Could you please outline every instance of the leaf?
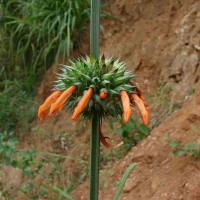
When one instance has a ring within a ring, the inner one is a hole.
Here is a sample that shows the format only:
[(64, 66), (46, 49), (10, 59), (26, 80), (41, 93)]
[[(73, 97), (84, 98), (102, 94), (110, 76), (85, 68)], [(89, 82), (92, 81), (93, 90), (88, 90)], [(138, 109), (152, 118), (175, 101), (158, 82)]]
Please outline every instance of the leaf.
[(176, 156), (180, 156), (185, 155), (185, 151), (183, 150), (178, 150), (174, 152), (175, 157)]
[(171, 141), (170, 142), (170, 147), (173, 149), (175, 149), (181, 144), (177, 141), (173, 141), (175, 140)]
[(126, 171), (122, 179), (115, 195), (113, 200), (118, 200), (123, 188), (130, 173), (135, 167), (137, 164), (138, 163), (134, 163), (130, 165)]
[(72, 196), (66, 191), (63, 190), (59, 187), (55, 185), (51, 188), (53, 188), (53, 190), (58, 192), (60, 196), (61, 197), (65, 197), (69, 199), (67, 200), (73, 200)]
[(138, 131), (139, 131), (143, 134), (147, 136), (149, 133), (149, 129), (143, 124), (139, 124), (141, 125), (137, 125), (137, 127)]
[(90, 57), (90, 61), (92, 65), (94, 65), (96, 60), (92, 54)]

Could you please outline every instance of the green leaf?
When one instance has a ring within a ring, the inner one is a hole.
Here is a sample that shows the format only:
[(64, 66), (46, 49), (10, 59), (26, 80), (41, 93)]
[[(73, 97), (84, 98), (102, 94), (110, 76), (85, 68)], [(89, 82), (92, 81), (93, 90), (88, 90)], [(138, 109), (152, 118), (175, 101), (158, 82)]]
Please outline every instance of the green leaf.
[(175, 157), (176, 156), (180, 156), (185, 155), (185, 151), (183, 150), (178, 150), (174, 152)]
[(138, 131), (139, 131), (143, 134), (147, 136), (149, 133), (149, 129), (143, 124), (139, 124), (141, 125), (137, 125), (137, 127)]
[(53, 190), (59, 193), (60, 198), (63, 197), (69, 198), (67, 199), (69, 200), (73, 200), (72, 196), (66, 191), (61, 189), (60, 187), (54, 185), (52, 188), (53, 188)]
[(94, 65), (96, 60), (92, 54), (90, 57), (90, 62), (93, 66)]
[(170, 148), (175, 149), (181, 144), (177, 141), (173, 140), (174, 141), (170, 141)]
[(116, 193), (114, 197), (114, 200), (118, 200), (123, 188), (128, 177), (130, 173), (135, 167), (137, 164), (138, 163), (134, 163), (130, 165), (126, 171), (121, 181)]

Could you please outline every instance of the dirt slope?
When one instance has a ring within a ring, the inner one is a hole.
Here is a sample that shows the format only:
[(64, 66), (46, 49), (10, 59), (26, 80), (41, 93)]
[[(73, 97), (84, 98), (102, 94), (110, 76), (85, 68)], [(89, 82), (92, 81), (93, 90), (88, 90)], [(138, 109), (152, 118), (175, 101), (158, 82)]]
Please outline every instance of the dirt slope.
[(167, 0), (163, 1), (157, 0), (143, 0), (137, 1), (121, 0), (117, 0), (109, 6), (112, 14), (119, 16), (120, 21), (112, 20), (103, 20), (104, 34), (102, 38), (101, 51), (103, 53), (110, 56), (119, 57), (126, 62), (128, 67), (135, 71), (142, 85), (148, 89), (147, 91), (152, 91), (157, 84), (166, 83), (171, 84), (176, 91), (181, 89), (180, 93), (182, 97), (187, 94), (190, 87), (194, 87), (194, 90), (199, 84), (199, 60), (200, 42), (199, 38), (200, 34), (200, 2), (195, 0)]
[[(199, 132), (200, 128), (200, 94), (198, 94), (183, 108), (164, 121), (161, 125), (153, 130), (150, 136), (149, 136), (129, 152), (126, 157), (116, 162), (112, 167), (103, 169), (102, 174), (105, 174), (100, 178), (105, 180), (104, 185), (101, 185), (100, 200), (108, 200), (112, 199), (116, 191), (115, 183), (122, 178), (125, 171), (130, 164), (136, 161), (138, 164), (128, 178), (122, 193), (120, 199), (133, 200), (133, 199), (140, 200), (200, 200), (200, 161), (197, 161), (193, 158), (188, 156), (176, 157), (173, 156), (172, 150), (169, 145), (169, 140), (176, 140), (180, 141), (184, 144), (189, 142), (194, 141), (200, 144)], [(87, 199), (87, 195), (88, 187), (86, 182), (85, 184), (78, 187), (73, 193), (77, 200), (80, 199)], [(109, 185), (109, 189), (104, 188), (105, 185)]]
[[(115, 15), (120, 16), (118, 21), (111, 19), (102, 21), (104, 32), (102, 35), (101, 52), (109, 56), (119, 57), (127, 63), (128, 68), (135, 71), (143, 89), (149, 95), (154, 94), (156, 88), (163, 84), (168, 85), (171, 89), (169, 95), (171, 100), (173, 97), (175, 102), (181, 102), (183, 108), (162, 122), (160, 126), (154, 129), (149, 137), (132, 149), (125, 158), (114, 164), (112, 168), (105, 168), (102, 172), (100, 198), (102, 200), (108, 200), (113, 199), (117, 181), (120, 180), (126, 168), (133, 162), (138, 162), (137, 166), (128, 179), (120, 199), (135, 200), (194, 200), (200, 199), (200, 163), (189, 156), (181, 157), (174, 157), (169, 146), (169, 139), (177, 139), (184, 144), (191, 141), (199, 143), (200, 123), (200, 96), (198, 93), (200, 86), (200, 1), (190, 0), (165, 0), (167, 1), (153, 0), (149, 1), (145, 0), (136, 1), (122, 0), (114, 0), (110, 6), (110, 11)], [(77, 188), (73, 193), (76, 199), (87, 199), (88, 184), (86, 183)], [(151, 109), (152, 113), (151, 126), (154, 119), (159, 120), (159, 114), (156, 119), (156, 112), (161, 113), (158, 107), (156, 111), (152, 105), (156, 102), (152, 102)], [(188, 102), (195, 93), (198, 94), (192, 100)]]

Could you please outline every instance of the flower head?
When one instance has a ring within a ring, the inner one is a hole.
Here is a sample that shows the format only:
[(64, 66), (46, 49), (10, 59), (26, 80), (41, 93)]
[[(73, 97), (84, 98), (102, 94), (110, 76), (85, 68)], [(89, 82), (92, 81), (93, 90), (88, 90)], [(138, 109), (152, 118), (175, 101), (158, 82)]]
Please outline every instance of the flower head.
[[(71, 66), (62, 65), (62, 73), (58, 75), (54, 88), (55, 90), (40, 107), (38, 113), (39, 120), (43, 120), (49, 111), (49, 116), (54, 116), (59, 110), (63, 110), (65, 107), (73, 112), (72, 119), (75, 120), (81, 116), (90, 119), (94, 116), (94, 113), (98, 112), (101, 119), (107, 117), (116, 117), (121, 115), (125, 123), (128, 123), (132, 113), (132, 106), (136, 104), (140, 112), (143, 123), (147, 126), (149, 117), (148, 112), (148, 105), (145, 101), (141, 91), (134, 81), (135, 77), (133, 73), (126, 70), (124, 62), (116, 61), (111, 58), (104, 58), (104, 56), (97, 60), (92, 57), (81, 58), (77, 60), (71, 61)], [(106, 147), (111, 148), (111, 146), (107, 141), (100, 131), (100, 137), (102, 142)]]

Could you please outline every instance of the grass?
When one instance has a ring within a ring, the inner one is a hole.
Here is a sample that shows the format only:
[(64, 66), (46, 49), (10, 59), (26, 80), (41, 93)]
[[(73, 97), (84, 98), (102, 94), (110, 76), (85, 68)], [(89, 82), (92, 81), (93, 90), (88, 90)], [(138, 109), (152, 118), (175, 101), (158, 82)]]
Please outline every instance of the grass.
[(49, 0), (45, 1), (35, 0), (13, 0), (11, 1), (3, 1), (0, 5), (0, 32), (1, 30), (0, 39), (0, 107), (1, 111), (0, 118), (0, 131), (7, 130), (16, 130), (20, 127), (26, 128), (33, 118), (35, 112), (33, 100), (34, 93), (41, 80), (45, 70), (50, 66), (52, 62), (61, 62), (68, 57), (75, 44), (77, 43), (81, 32), (86, 28), (89, 23), (90, 9), (90, 0)]
[(58, 60), (62, 56), (64, 58), (70, 55), (70, 51), (74, 44), (77, 37), (89, 21), (90, 10), (89, 7), (89, 0), (61, 0), (57, 1), (51, 0), (46, 1), (30, 0), (24, 1), (14, 0), (4, 4), (4, 11), (5, 15), (3, 18), (5, 30), (10, 37), (12, 41), (10, 45), (10, 52), (15, 51), (15, 60), (20, 59), (25, 65), (30, 58), (34, 71), (40, 62), (45, 66), (55, 60)]
[(151, 130), (156, 127), (165, 119), (174, 112), (181, 107), (183, 103), (179, 98), (178, 94), (177, 94), (173, 92), (173, 88), (165, 84), (161, 84), (156, 88), (155, 92), (151, 94), (147, 97), (147, 101), (151, 107), (150, 106), (151, 119), (149, 127)]

